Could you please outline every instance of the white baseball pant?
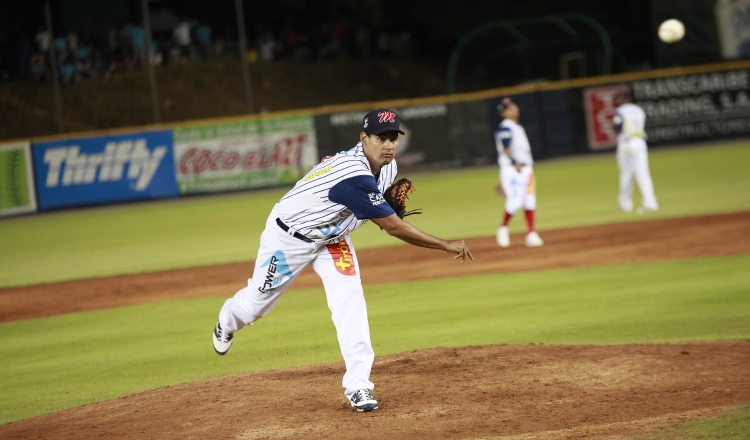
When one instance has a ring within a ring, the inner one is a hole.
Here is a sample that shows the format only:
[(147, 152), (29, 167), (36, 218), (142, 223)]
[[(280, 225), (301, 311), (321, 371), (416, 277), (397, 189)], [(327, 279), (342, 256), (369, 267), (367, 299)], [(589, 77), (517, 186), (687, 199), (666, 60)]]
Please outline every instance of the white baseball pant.
[(653, 184), (649, 169), (648, 158), (647, 145), (644, 139), (640, 138), (631, 138), (618, 140), (617, 155), (617, 159), (619, 170), (619, 188), (618, 205), (621, 210), (628, 212), (633, 211), (633, 205), (632, 196), (635, 182), (637, 184), (642, 196), (642, 208), (649, 210), (658, 210), (658, 204), (655, 196)]
[(268, 219), (263, 233), (253, 275), (248, 281), (248, 285), (226, 301), (219, 314), (219, 320), (223, 330), (236, 331), (258, 320), (270, 312), (295, 279), (307, 265), (311, 265), (323, 282), (328, 304), (336, 330), (341, 351), (347, 369), (342, 381), (347, 398), (360, 389), (373, 389), (374, 385), (369, 379), (374, 358), (374, 352), (371, 344), (367, 311), (356, 253), (349, 236), (335, 244), (308, 243), (284, 232), (276, 223), (277, 211), (275, 206)]
[(522, 207), (526, 210), (536, 210), (536, 192), (533, 170), (532, 166), (524, 166), (519, 173), (513, 165), (507, 165), (500, 168), (500, 182), (506, 197), (505, 206), (505, 210), (508, 214), (513, 215)]

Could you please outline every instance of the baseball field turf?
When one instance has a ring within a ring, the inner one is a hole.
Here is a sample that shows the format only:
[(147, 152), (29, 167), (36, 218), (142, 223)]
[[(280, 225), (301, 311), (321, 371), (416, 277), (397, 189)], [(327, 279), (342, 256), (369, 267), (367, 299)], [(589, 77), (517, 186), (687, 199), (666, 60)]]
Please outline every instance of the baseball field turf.
[[(429, 347), (486, 344), (623, 344), (750, 339), (750, 254), (635, 264), (625, 264), (384, 284), (365, 287), (373, 340), (378, 356)], [(335, 361), (341, 358), (322, 289), (293, 289), (285, 295), (278, 309), (235, 338), (237, 344), (252, 346), (252, 350), (237, 350), (218, 364), (206, 341), (224, 297), (234, 292), (218, 292), (214, 297), (154, 303), (0, 324), (0, 424), (154, 388), (240, 372)], [(0, 288), (252, 260), (268, 211), (286, 189), (75, 210), (0, 220)], [(661, 210), (648, 216), (627, 215), (615, 210), (617, 171), (613, 153), (543, 162), (535, 166), (538, 185), (538, 228), (544, 237), (544, 230), (750, 210), (750, 142), (655, 150), (650, 156), (652, 174)], [(417, 227), (446, 239), (493, 235), (503, 206), (494, 192), (497, 167), (412, 175), (417, 191), (409, 200), (409, 208), (422, 208), (426, 214), (409, 218)], [(730, 435), (734, 426), (749, 426), (750, 414), (745, 407), (733, 416), (684, 428)], [(401, 244), (374, 227), (366, 226), (352, 235), (359, 250)], [(523, 232), (524, 221), (515, 218), (511, 232)], [(504, 310), (505, 317), (498, 321), (495, 310)]]

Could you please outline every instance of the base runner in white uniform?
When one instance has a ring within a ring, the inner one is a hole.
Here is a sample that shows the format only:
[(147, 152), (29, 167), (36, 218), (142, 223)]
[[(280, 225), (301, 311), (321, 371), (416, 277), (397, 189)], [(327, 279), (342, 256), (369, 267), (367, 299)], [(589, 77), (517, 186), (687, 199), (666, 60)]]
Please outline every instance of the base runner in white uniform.
[(374, 385), (369, 378), (374, 357), (370, 336), (367, 312), (356, 251), (349, 234), (370, 219), (388, 233), (412, 245), (442, 250), (452, 254), (463, 263), (466, 258), (474, 259), (463, 240), (447, 241), (427, 234), (398, 217), (382, 195), (395, 179), (398, 170), (394, 158), (398, 148), (400, 131), (398, 115), (391, 110), (381, 109), (369, 112), (364, 118), (358, 144), (354, 148), (325, 158), (301, 179), (272, 209), (263, 232), (253, 274), (247, 285), (224, 303), (213, 333), (214, 350), (221, 355), (227, 353), (233, 341), (233, 333), (253, 323), (271, 311), (294, 280), (308, 264), (321, 277), (346, 368), (342, 383), (351, 405), (362, 413), (378, 409), (378, 403), (371, 395)]
[(497, 108), (502, 120), (495, 132), (495, 138), (500, 170), (500, 182), (505, 198), (505, 209), (503, 221), (496, 234), (497, 243), (502, 247), (509, 247), (510, 239), (508, 224), (514, 214), (523, 206), (527, 223), (526, 246), (531, 247), (543, 246), (543, 241), (535, 230), (536, 186), (533, 171), (533, 161), (530, 145), (525, 130), (519, 123), (520, 111), (518, 105), (508, 97), (502, 99)]
[(617, 106), (613, 120), (614, 127), (618, 132), (616, 153), (619, 170), (619, 186), (618, 207), (625, 212), (633, 212), (632, 196), (635, 182), (637, 184), (642, 196), (642, 206), (638, 208), (637, 213), (643, 213), (658, 210), (658, 204), (655, 196), (653, 184), (649, 169), (645, 129), (646, 115), (643, 109), (639, 106), (629, 102), (629, 96), (623, 93), (615, 96), (615, 102)]

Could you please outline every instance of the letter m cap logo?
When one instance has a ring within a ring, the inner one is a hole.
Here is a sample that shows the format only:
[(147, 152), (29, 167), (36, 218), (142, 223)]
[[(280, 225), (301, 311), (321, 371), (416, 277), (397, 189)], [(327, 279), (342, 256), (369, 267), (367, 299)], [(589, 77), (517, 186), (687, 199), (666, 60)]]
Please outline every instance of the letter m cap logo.
[(389, 122), (394, 123), (395, 119), (396, 113), (388, 111), (378, 112), (379, 122), (380, 123)]

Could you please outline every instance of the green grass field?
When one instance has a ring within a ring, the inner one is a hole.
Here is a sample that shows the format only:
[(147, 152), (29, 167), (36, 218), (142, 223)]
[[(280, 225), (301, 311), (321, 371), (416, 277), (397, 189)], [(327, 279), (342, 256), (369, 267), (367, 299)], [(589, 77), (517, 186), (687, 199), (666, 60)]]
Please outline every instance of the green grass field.
[[(0, 287), (48, 282), (253, 260), (257, 251), (259, 236), (271, 207), (287, 190), (254, 192), (68, 211), (0, 220)], [(661, 211), (648, 216), (626, 215), (616, 209), (617, 169), (613, 154), (543, 162), (535, 167), (538, 185), (538, 226), (539, 230), (745, 210), (750, 209), (750, 176), (746, 164), (750, 163), (750, 143), (737, 143), (715, 147), (657, 150), (650, 155), (652, 174)], [(494, 235), (502, 212), (502, 202), (494, 193), (498, 167), (491, 167), (413, 176), (418, 191), (411, 196), (408, 207), (423, 207), (424, 215), (408, 217), (419, 228), (443, 238), (459, 238)], [(371, 225), (367, 225), (353, 234), (358, 249), (402, 244)], [(511, 232), (520, 232), (525, 227), (521, 218), (511, 222)]]
[(732, 440), (746, 440), (750, 431), (750, 406), (743, 405), (725, 417), (714, 420), (682, 423), (675, 426), (662, 427), (652, 434), (647, 437), (639, 437), (633, 440), (684, 440), (691, 439)]
[[(374, 349), (380, 355), (427, 347), (506, 343), (587, 344), (612, 344), (726, 340), (750, 338), (750, 279), (744, 273), (750, 265), (750, 255), (633, 265), (622, 265), (475, 277), (370, 286), (366, 289)], [(208, 337), (224, 298), (212, 298), (156, 303), (2, 324), (0, 328), (0, 416), (1, 423), (143, 390), (232, 373), (340, 360), (340, 352), (322, 288), (288, 291), (275, 311), (235, 337), (235, 346), (253, 348), (233, 350), (232, 355), (218, 361)], [(470, 297), (453, 294), (471, 283)], [(639, 271), (638, 288), (633, 285), (632, 272)]]
[[(619, 265), (370, 286), (366, 289), (373, 341), (378, 355), (436, 346), (507, 343), (615, 344), (750, 339), (750, 255), (627, 265)], [(307, 289), (288, 292), (275, 312), (236, 336), (236, 345), (251, 345), (253, 350), (237, 350), (219, 362), (207, 340), (223, 297), (157, 303), (0, 324), (0, 424), (144, 390), (238, 372), (340, 360), (340, 354), (322, 289)], [(254, 259), (259, 234), (268, 211), (284, 190), (277, 190), (62, 212), (0, 220), (0, 287)], [(724, 212), (750, 210), (749, 143), (738, 143), (712, 147), (656, 150), (649, 156), (661, 210), (650, 216), (625, 215), (615, 209), (617, 173), (613, 154), (544, 162), (536, 167), (539, 186), (539, 228), (547, 229)], [(423, 207), (426, 215), (410, 217), (418, 227), (445, 238), (493, 235), (502, 206), (492, 192), (498, 173), (494, 167), (414, 176), (417, 191), (410, 200), (410, 207)], [(399, 244), (376, 228), (369, 225), (354, 234), (359, 248)], [(472, 287), (471, 300), (451, 294), (469, 282)], [(642, 280), (634, 289), (631, 276), (637, 270)], [(522, 220), (513, 222), (513, 231), (523, 230)], [(747, 410), (738, 416), (747, 426)]]

